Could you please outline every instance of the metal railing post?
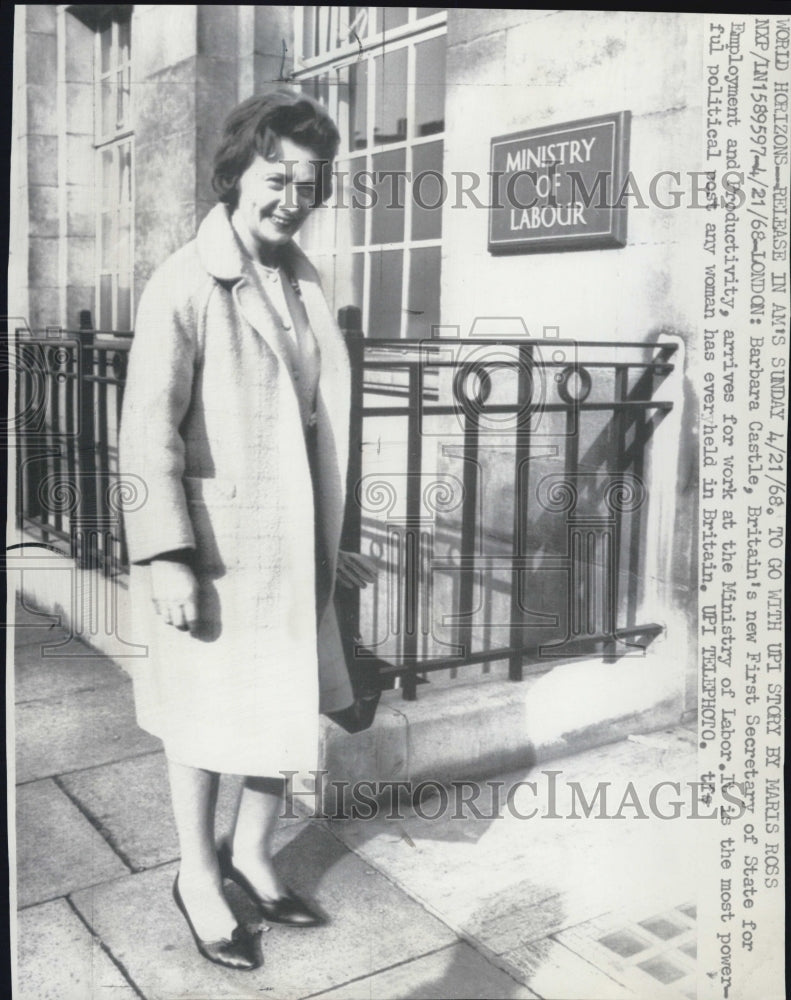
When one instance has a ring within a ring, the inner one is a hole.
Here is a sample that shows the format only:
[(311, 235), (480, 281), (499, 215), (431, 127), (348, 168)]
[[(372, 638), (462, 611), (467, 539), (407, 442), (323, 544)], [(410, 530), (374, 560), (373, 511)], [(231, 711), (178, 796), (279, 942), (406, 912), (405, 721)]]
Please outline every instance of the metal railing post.
[[(527, 587), (526, 575), (521, 568), (521, 561), (528, 553), (529, 504), (531, 445), (531, 418), (530, 407), (533, 390), (533, 347), (522, 344), (519, 348), (519, 364), (517, 369), (518, 391), (514, 449), (514, 491), (513, 498), (514, 510), (512, 543), (513, 567), (511, 577), (510, 618), (510, 645), (514, 649), (525, 645), (524, 630)], [(509, 680), (520, 682), (523, 678), (523, 656), (516, 651), (509, 658)]]
[(93, 384), (90, 378), (93, 368), (94, 331), (81, 329), (77, 334), (80, 344), (80, 377), (77, 385), (79, 422), (78, 435), (79, 500), (74, 535), (78, 550), (74, 554), (81, 566), (95, 568), (99, 563), (99, 547), (96, 529), (99, 516), (96, 477), (97, 468), (96, 457), (97, 446), (94, 428), (94, 401)]
[(422, 461), (422, 439), (420, 431), (420, 410), (423, 393), (423, 369), (419, 363), (409, 366), (409, 406), (407, 420), (407, 478), (406, 519), (403, 536), (405, 573), (404, 578), (403, 654), (410, 668), (402, 677), (403, 700), (413, 701), (417, 699), (418, 670), (417, 666), (421, 573), (421, 487)]

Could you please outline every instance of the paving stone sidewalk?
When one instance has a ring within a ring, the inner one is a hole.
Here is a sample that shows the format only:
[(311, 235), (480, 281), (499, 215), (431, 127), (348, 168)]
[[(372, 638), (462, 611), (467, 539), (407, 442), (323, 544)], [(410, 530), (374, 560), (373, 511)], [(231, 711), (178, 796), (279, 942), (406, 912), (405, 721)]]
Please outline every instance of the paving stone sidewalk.
[[(545, 772), (555, 770), (589, 788), (599, 780), (648, 782), (694, 774), (694, 732), (681, 728), (624, 741), (527, 772), (500, 776), (501, 789), (486, 785), (473, 812), (428, 795), (419, 811), (403, 807), (401, 817), (346, 820), (299, 817), (282, 821), (276, 839), (277, 861), (296, 890), (312, 899), (332, 918), (326, 927), (302, 931), (274, 925), (261, 936), (265, 964), (254, 973), (231, 973), (201, 960), (169, 893), (178, 865), (178, 846), (170, 812), (164, 757), (159, 743), (135, 727), (130, 679), (116, 664), (84, 647), (81, 655), (60, 655), (67, 637), (53, 619), (19, 607), (16, 631), (16, 788), (17, 1000), (60, 1000), (271, 997), (282, 1000), (316, 997), (344, 1000), (451, 1000), (455, 998), (546, 998), (619, 1000), (694, 997), (694, 902), (684, 895), (691, 882), (684, 824), (608, 823), (519, 819), (529, 800), (516, 807), (525, 781), (535, 781), (545, 808)], [(218, 808), (218, 836), (231, 825), (238, 780), (223, 779)], [(229, 884), (229, 898), (241, 920), (255, 919), (248, 900)], [(511, 790), (513, 810), (501, 808)]]

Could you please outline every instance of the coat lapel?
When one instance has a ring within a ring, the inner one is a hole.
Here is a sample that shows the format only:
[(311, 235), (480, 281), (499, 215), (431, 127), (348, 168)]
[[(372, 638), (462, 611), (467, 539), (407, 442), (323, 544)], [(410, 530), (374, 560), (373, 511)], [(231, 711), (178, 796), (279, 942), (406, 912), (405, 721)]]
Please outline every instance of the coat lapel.
[(208, 214), (198, 229), (197, 238), (197, 248), (200, 259), (207, 272), (223, 283), (232, 286), (232, 293), (240, 313), (267, 344), (282, 363), (290, 370), (288, 348), (284, 341), (281, 323), (265, 289), (257, 279), (251, 262), (241, 247), (232, 227), (228, 211), (224, 204), (218, 204)]
[(316, 272), (301, 250), (294, 243), (289, 248), (289, 265), (298, 282), (309, 321), (321, 353), (321, 369), (318, 390), (317, 408), (319, 445), (319, 461), (322, 467), (322, 487), (331, 492), (331, 502), (322, 504), (325, 534), (333, 556), (339, 543), (345, 507), (346, 484), (345, 479), (348, 457), (351, 380), (346, 345), (327, 304)]
[[(342, 527), (346, 488), (345, 475), (348, 459), (350, 376), (347, 350), (342, 336), (326, 302), (316, 271), (298, 246), (291, 242), (285, 248), (288, 266), (298, 282), (310, 325), (321, 353), (321, 370), (318, 391), (317, 407), (321, 488), (324, 494), (321, 505), (326, 540), (334, 561)], [(223, 284), (230, 285), (239, 313), (264, 340), (290, 373), (290, 354), (278, 316), (234, 233), (226, 205), (220, 204), (209, 212), (199, 228), (197, 236), (198, 253), (205, 269)]]
[(233, 287), (233, 295), (240, 312), (255, 331), (264, 339), (283, 365), (290, 371), (288, 347), (285, 342), (281, 324), (265, 290), (253, 274), (245, 274)]

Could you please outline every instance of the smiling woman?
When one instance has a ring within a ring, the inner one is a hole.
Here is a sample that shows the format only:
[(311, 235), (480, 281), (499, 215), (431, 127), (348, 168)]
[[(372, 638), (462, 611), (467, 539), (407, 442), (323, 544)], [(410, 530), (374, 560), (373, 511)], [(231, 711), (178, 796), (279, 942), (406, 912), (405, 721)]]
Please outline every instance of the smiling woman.
[(294, 234), (311, 210), (316, 200), (315, 168), (312, 151), (284, 137), (279, 141), (272, 139), (282, 156), (273, 163), (259, 154), (239, 180), (238, 202), (231, 221), (246, 249), (254, 259), (266, 255), (272, 263), (278, 248)]
[[(283, 792), (282, 772), (305, 773), (317, 764), (318, 713), (344, 710), (353, 700), (333, 605), (334, 582), (363, 587), (374, 575), (362, 556), (339, 552), (348, 453), (349, 371), (346, 351), (313, 269), (292, 238), (312, 210), (328, 196), (338, 133), (325, 111), (305, 96), (280, 91), (244, 102), (229, 116), (215, 161), (214, 186), (221, 200), (201, 224), (196, 238), (160, 266), (141, 297), (129, 367), (121, 431), (122, 471), (143, 478), (148, 491), (146, 504), (125, 513), (136, 631), (151, 653), (134, 671), (137, 722), (164, 741), (182, 863), (172, 891), (202, 955), (217, 964), (248, 970), (260, 964), (255, 937), (238, 925), (223, 893), (223, 877), (235, 879), (255, 900), (263, 917), (298, 927), (323, 922), (318, 913), (281, 883), (271, 861), (271, 840)], [(220, 772), (246, 775), (232, 836), (218, 851), (214, 841), (214, 810)]]
[[(339, 141), (338, 131), (324, 110), (309, 98), (285, 91), (263, 98), (252, 98), (238, 106), (226, 122), (225, 139), (215, 157), (213, 185), (221, 201), (235, 212), (244, 200), (245, 223), (261, 237), (255, 252), (284, 243), (305, 220), (310, 211), (327, 201), (332, 192), (332, 168)], [(288, 231), (277, 225), (258, 230), (263, 218), (262, 211), (268, 220), (274, 213)], [(251, 196), (258, 201), (256, 215), (249, 214)], [(263, 101), (269, 106), (264, 120), (260, 119)]]

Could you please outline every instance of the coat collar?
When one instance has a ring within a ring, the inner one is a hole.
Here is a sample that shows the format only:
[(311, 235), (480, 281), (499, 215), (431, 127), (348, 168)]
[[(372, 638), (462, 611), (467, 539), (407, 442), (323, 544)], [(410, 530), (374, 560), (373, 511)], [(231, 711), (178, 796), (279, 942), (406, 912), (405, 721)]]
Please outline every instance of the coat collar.
[[(224, 282), (235, 282), (250, 274), (249, 259), (237, 238), (230, 220), (230, 214), (226, 206), (220, 203), (209, 212), (199, 227), (197, 234), (197, 251), (202, 264), (206, 271), (218, 280)], [(282, 249), (284, 261), (298, 281), (316, 281), (315, 271), (301, 250), (293, 241), (289, 241)]]
[(245, 273), (245, 255), (234, 233), (226, 205), (219, 203), (211, 210), (200, 225), (197, 234), (197, 251), (202, 264), (208, 273), (222, 282), (239, 280)]
[[(234, 230), (227, 207), (219, 203), (208, 214), (199, 227), (196, 240), (199, 259), (207, 272), (220, 282), (231, 286), (231, 292), (243, 316), (267, 343), (282, 363), (290, 367), (290, 343), (283, 331), (279, 315), (270, 300), (267, 291), (256, 276), (252, 261), (243, 248)], [(321, 349), (326, 338), (327, 312), (317, 273), (302, 251), (292, 240), (281, 248), (282, 263), (298, 281), (308, 316)]]

